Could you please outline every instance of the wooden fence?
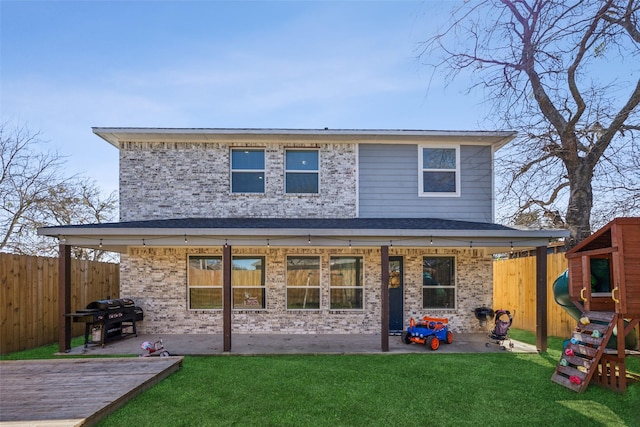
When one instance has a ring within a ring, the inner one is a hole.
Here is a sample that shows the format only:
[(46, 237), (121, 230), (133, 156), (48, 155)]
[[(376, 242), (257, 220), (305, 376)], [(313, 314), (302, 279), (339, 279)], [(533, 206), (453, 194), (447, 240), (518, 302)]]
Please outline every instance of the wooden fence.
[[(536, 330), (536, 260), (534, 256), (495, 261), (493, 266), (494, 278), (494, 292), (493, 299), (494, 309), (507, 309), (515, 313), (513, 320), (513, 327), (533, 332)], [(577, 322), (563, 310), (554, 300), (552, 285), (556, 278), (566, 270), (567, 264), (564, 253), (555, 253), (547, 255), (547, 306), (548, 336), (568, 337), (575, 328)]]
[[(22, 350), (57, 342), (58, 338), (58, 258), (34, 257), (0, 253), (0, 354)], [(105, 263), (71, 259), (71, 310), (83, 309), (92, 301), (104, 299), (108, 296), (115, 298), (119, 298), (119, 264)], [(84, 335), (84, 323), (76, 323), (72, 325), (72, 336)]]

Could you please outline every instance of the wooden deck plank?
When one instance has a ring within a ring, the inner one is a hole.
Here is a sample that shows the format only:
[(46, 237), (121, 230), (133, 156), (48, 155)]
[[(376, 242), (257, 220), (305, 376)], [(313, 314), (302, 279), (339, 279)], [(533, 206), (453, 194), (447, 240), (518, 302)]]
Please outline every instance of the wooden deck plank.
[(10, 424), (35, 422), (39, 425), (92, 425), (131, 399), (177, 370), (182, 365), (183, 357), (169, 357), (167, 358), (107, 358), (6, 361), (0, 362), (1, 391), (0, 408), (0, 426)]

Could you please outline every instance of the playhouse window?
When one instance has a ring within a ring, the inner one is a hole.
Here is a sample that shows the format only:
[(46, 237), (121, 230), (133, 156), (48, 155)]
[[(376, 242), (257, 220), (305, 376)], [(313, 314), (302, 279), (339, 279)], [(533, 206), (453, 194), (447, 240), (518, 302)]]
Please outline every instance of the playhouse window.
[(590, 260), (590, 267), (591, 275), (590, 279), (592, 296), (596, 296), (604, 294), (606, 295), (610, 295), (612, 287), (611, 285), (612, 281), (612, 274), (611, 261), (610, 257), (604, 256), (599, 257), (592, 257)]
[(233, 309), (265, 309), (265, 261), (264, 257), (238, 256), (232, 257), (232, 267), (231, 276), (233, 300)]
[(363, 258), (358, 256), (332, 256), (330, 260), (330, 309), (334, 310), (363, 309), (363, 282)]
[(423, 309), (451, 309), (455, 308), (455, 295), (456, 291), (455, 280), (455, 261), (454, 257), (423, 257)]
[(287, 274), (286, 278), (287, 294), (287, 309), (299, 310), (320, 309), (320, 257), (316, 256), (291, 256), (287, 258)]
[(188, 259), (188, 303), (189, 309), (199, 310), (214, 309), (222, 309), (222, 258), (213, 256), (201, 257), (203, 256), (190, 256)]

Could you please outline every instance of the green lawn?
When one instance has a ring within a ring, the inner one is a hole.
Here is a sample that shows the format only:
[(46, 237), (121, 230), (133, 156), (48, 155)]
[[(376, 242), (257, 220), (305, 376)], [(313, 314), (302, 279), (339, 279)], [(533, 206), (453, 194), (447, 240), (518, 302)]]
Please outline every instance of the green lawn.
[[(640, 384), (631, 384), (626, 394), (621, 395), (593, 385), (580, 395), (549, 381), (560, 354), (562, 339), (549, 338), (550, 350), (543, 354), (488, 353), (484, 354), (448, 354), (435, 352), (401, 355), (382, 354), (364, 355), (276, 356), (230, 356), (186, 357), (182, 368), (104, 420), (99, 426), (222, 426), (226, 425), (249, 426), (456, 426), (466, 425), (511, 426), (531, 425), (558, 426), (640, 426)], [(522, 341), (536, 342), (532, 334), (511, 329), (513, 337)], [(640, 359), (628, 357), (628, 370), (640, 374)]]

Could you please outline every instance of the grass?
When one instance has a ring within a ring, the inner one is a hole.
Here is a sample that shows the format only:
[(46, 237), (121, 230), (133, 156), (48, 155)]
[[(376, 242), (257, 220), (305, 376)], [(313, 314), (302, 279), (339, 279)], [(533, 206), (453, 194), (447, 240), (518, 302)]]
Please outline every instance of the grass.
[[(26, 350), (0, 355), (0, 360), (19, 360), (42, 359), (49, 359), (54, 358), (59, 348), (58, 343), (48, 345)], [(83, 345), (84, 341), (84, 337), (77, 337), (72, 339), (71, 344), (72, 348)], [(65, 358), (70, 356), (64, 356)]]
[[(132, 357), (132, 355), (100, 355), (96, 356), (78, 355), (67, 355), (57, 356), (59, 349), (58, 343), (48, 345), (26, 350), (0, 355), (0, 360), (30, 360), (43, 359), (62, 358), (66, 359), (71, 358), (85, 358)], [(80, 337), (72, 338), (71, 343), (71, 348), (82, 346), (84, 343), (84, 336)]]
[[(594, 386), (579, 394), (551, 382), (550, 378), (561, 352), (563, 339), (549, 337), (549, 351), (541, 354), (492, 353), (476, 354), (448, 354), (435, 352), (401, 355), (382, 354), (362, 355), (276, 356), (232, 356), (186, 357), (182, 368), (105, 419), (99, 426), (226, 426), (376, 426), (399, 425), (405, 426), (526, 425), (640, 426), (640, 384), (631, 384), (624, 395)], [(532, 343), (536, 341), (533, 334), (512, 329), (514, 339)], [(640, 359), (628, 357), (628, 370), (640, 373)]]

